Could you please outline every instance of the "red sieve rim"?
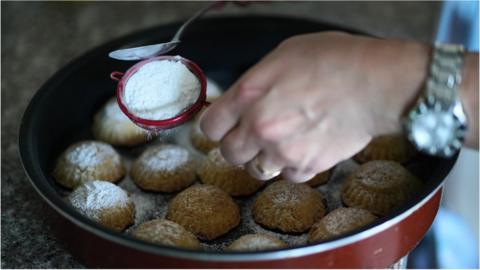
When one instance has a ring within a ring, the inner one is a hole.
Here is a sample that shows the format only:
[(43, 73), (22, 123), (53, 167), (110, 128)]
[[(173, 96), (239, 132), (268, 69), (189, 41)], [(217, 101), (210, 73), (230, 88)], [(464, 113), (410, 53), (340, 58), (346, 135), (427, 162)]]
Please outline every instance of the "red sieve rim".
[[(116, 92), (117, 103), (124, 114), (137, 125), (145, 129), (152, 131), (159, 131), (172, 128), (184, 123), (190, 119), (204, 107), (202, 106), (209, 105), (206, 101), (206, 77), (200, 67), (191, 60), (178, 56), (157, 56), (142, 61), (129, 68), (125, 73), (115, 71), (110, 74), (110, 78), (113, 80), (118, 81)], [(135, 115), (129, 111), (124, 102), (123, 97), (125, 86), (129, 78), (143, 66), (148, 63), (155, 61), (165, 61), (165, 60), (178, 62), (179, 61), (183, 64), (196, 76), (200, 83), (200, 93), (197, 99), (189, 108), (178, 115), (171, 118), (159, 120), (146, 119)]]

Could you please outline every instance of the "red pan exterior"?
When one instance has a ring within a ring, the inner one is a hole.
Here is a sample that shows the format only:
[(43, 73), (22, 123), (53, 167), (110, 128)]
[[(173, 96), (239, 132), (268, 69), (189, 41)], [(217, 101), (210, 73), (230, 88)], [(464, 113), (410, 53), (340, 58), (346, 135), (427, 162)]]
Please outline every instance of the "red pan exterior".
[(146, 252), (112, 242), (91, 233), (72, 223), (65, 218), (59, 218), (58, 229), (60, 236), (66, 243), (71, 252), (77, 259), (88, 267), (127, 268), (185, 268), (189, 267), (196, 268), (385, 268), (396, 262), (411, 251), (424, 236), (432, 224), (440, 204), (442, 189), (438, 189), (427, 201), (412, 213), (384, 230), (358, 241), (322, 252), (293, 258), (258, 261), (206, 261), (163, 256)]

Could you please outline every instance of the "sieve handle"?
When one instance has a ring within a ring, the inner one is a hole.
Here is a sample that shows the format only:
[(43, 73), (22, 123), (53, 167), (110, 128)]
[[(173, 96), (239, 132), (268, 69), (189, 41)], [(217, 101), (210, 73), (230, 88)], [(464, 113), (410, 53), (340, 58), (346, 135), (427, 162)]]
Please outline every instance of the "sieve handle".
[(110, 78), (115, 81), (120, 81), (124, 74), (123, 72), (113, 71), (115, 72), (110, 73)]

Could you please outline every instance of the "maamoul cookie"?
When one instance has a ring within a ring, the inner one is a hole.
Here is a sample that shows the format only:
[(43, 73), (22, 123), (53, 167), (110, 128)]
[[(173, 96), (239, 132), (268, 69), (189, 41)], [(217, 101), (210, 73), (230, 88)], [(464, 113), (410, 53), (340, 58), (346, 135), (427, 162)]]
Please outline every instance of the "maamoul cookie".
[(153, 137), (147, 131), (137, 126), (122, 112), (114, 96), (106, 102), (99, 111), (95, 114), (92, 128), (93, 136), (98, 140), (104, 141), (113, 145), (120, 146), (133, 146), (147, 142), (150, 137)]
[(184, 190), (174, 197), (170, 203), (167, 213), (167, 219), (171, 220), (178, 223), (201, 239), (206, 240), (211, 240), (225, 234), (239, 224), (240, 220), (240, 215), (239, 208), (230, 196), (222, 190), (212, 185), (195, 185)]
[(135, 207), (133, 202), (125, 191), (116, 185), (109, 182), (96, 180), (87, 182), (78, 187), (67, 197), (67, 201), (80, 213), (110, 229), (121, 231), (125, 229), (128, 225), (133, 224), (135, 216)]
[(347, 179), (342, 188), (342, 200), (348, 206), (353, 207), (364, 208), (377, 215), (386, 215), (393, 209), (401, 205), (411, 198), (415, 192), (419, 191), (422, 185), (419, 179), (418, 179), (397, 162), (389, 161), (383, 161), (379, 160), (365, 163), (355, 170)]
[(287, 247), (286, 243), (276, 237), (265, 234), (248, 234), (242, 236), (234, 241), (228, 246), (226, 250), (233, 251), (258, 251), (265, 250), (278, 249)]
[(287, 233), (300, 233), (307, 230), (320, 218), (325, 215), (325, 206), (321, 194), (316, 190), (305, 184), (295, 184), (284, 180), (280, 180), (273, 183), (265, 188), (265, 190), (258, 196), (253, 205), (252, 212), (254, 220), (258, 223), (270, 229), (277, 229)]
[(132, 232), (132, 236), (153, 243), (179, 247), (189, 249), (200, 249), (200, 243), (195, 236), (180, 225), (172, 221), (164, 219), (155, 219), (143, 223), (137, 226)]
[(223, 91), (220, 87), (216, 82), (209, 78), (207, 78), (207, 80), (206, 99), (208, 102), (212, 102), (222, 95), (223, 93)]
[(82, 141), (69, 146), (60, 156), (57, 160), (53, 172), (53, 176), (58, 183), (65, 187), (72, 189), (87, 181), (94, 179), (99, 179), (104, 181), (115, 182), (121, 179), (125, 174), (125, 167), (119, 154), (109, 145), (102, 142), (94, 141)]
[(207, 153), (214, 148), (218, 147), (220, 144), (219, 142), (208, 139), (205, 135), (201, 130), (199, 125), (199, 121), (200, 117), (195, 117), (194, 121), (190, 130), (190, 140), (193, 146), (200, 151), (206, 154)]
[[(199, 123), (201, 116), (205, 109), (202, 109), (196, 116), (193, 121), (193, 123), (190, 129), (189, 134), (190, 140), (193, 146), (200, 151), (206, 154), (212, 149), (219, 146), (220, 144), (219, 142), (208, 139), (205, 134), (201, 131)], [(207, 96), (206, 100), (209, 102), (212, 102), (222, 95), (223, 92), (217, 84), (212, 80), (207, 78)]]
[(307, 180), (306, 184), (312, 187), (319, 186), (319, 185), (327, 183), (329, 179), (331, 172), (331, 170), (328, 170), (318, 174), (308, 181)]
[(329, 213), (324, 217), (313, 225), (309, 233), (309, 242), (314, 242), (327, 240), (333, 237), (352, 231), (372, 222), (376, 219), (376, 216), (371, 213), (367, 210), (358, 208), (349, 208), (341, 207), (334, 210)]
[(413, 158), (416, 152), (414, 148), (403, 134), (392, 134), (388, 135), (385, 135), (374, 138), (371, 141), (362, 151), (358, 153), (354, 156), (354, 160), (360, 163), (364, 163), (373, 160), (389, 160), (398, 162), (403, 163)]
[(208, 156), (204, 160), (200, 168), (198, 173), (201, 180), (204, 184), (210, 184), (220, 188), (233, 196), (243, 196), (252, 194), (261, 187), (265, 185), (266, 181), (260, 181), (254, 178), (241, 166), (236, 166), (229, 163), (222, 156), (218, 147), (209, 152)]
[(143, 152), (132, 165), (131, 173), (130, 174), (135, 184), (145, 190), (161, 192), (171, 192), (180, 190), (192, 184), (196, 178), (196, 161), (188, 150), (181, 146), (169, 144), (165, 144), (152, 147)]

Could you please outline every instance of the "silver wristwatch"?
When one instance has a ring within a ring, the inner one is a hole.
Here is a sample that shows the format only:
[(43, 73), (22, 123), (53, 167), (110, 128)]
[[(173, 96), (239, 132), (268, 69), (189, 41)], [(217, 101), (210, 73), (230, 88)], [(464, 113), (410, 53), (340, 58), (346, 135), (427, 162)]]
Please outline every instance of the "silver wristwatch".
[(459, 96), (457, 88), (461, 81), (461, 73), (464, 61), (464, 51), (463, 46), (453, 45), (435, 44), (428, 77), (424, 87), (424, 92), (413, 109), (408, 114), (405, 120), (405, 128), (409, 139), (419, 150), (428, 154), (444, 157), (449, 157), (455, 154), (461, 147), (466, 133), (467, 125), (467, 121)]

